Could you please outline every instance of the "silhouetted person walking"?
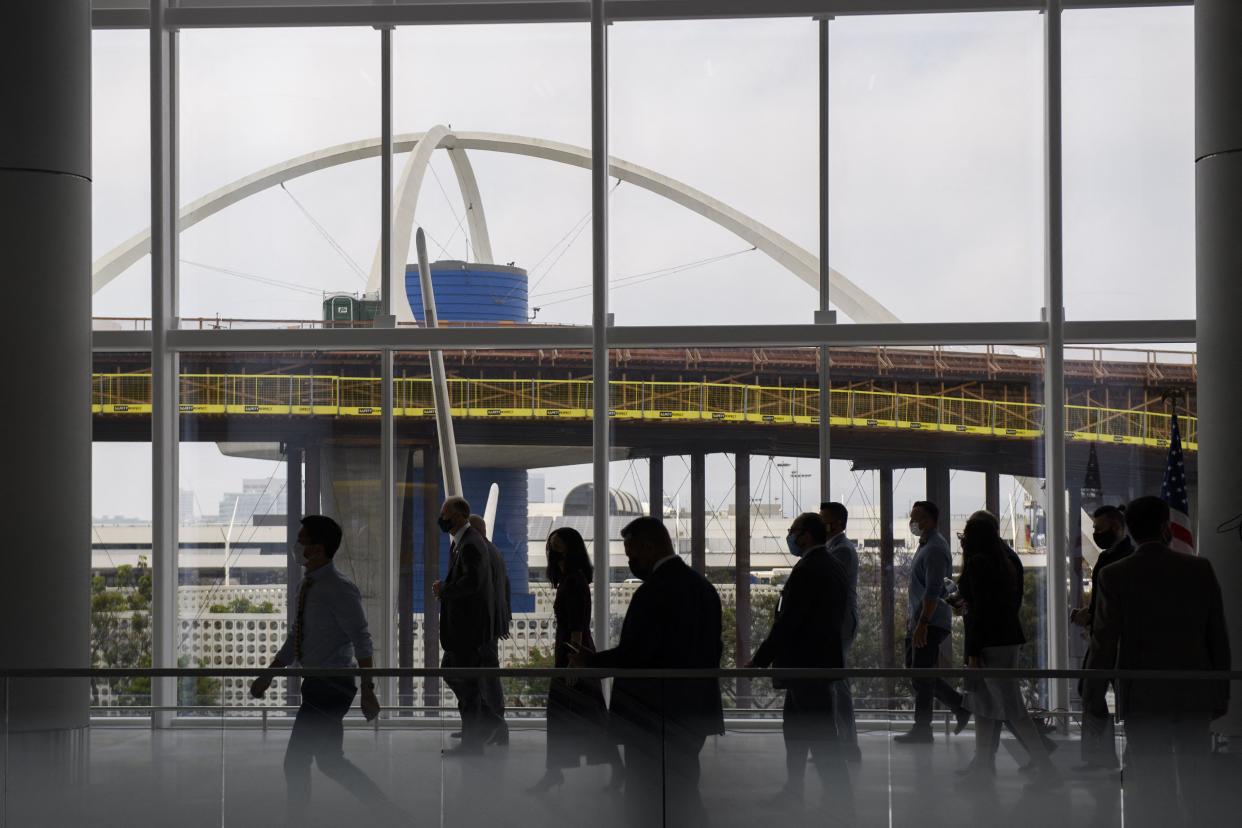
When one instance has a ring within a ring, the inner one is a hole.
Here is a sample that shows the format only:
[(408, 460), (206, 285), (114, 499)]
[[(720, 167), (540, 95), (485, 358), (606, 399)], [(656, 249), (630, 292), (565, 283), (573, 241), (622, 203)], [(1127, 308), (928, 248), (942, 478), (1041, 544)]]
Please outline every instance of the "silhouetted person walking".
[[(911, 568), (908, 592), (908, 625), (905, 646), (905, 663), (907, 668), (934, 668), (938, 662), (941, 643), (951, 634), (952, 614), (948, 604), (943, 600), (944, 582), (952, 573), (952, 557), (947, 541), (939, 532), (939, 508), (929, 501), (916, 501), (910, 512), (910, 529), (920, 540)], [(960, 733), (969, 721), (970, 713), (963, 707), (961, 696), (944, 679), (912, 679), (915, 696), (914, 727), (908, 732), (894, 737), (894, 741), (902, 743), (929, 743), (933, 741), (932, 729), (933, 697), (940, 700), (955, 713), (957, 720), (955, 733)]]
[[(1128, 504), (1125, 515), (1136, 548), (1131, 555), (1106, 567), (1099, 575), (1092, 628), (1089, 669), (1158, 670), (1230, 670), (1230, 652), (1221, 589), (1209, 560), (1173, 551), (1168, 545), (1172, 535), (1169, 506), (1157, 497), (1141, 497)], [(1228, 708), (1229, 681), (1120, 680), (1117, 687), (1117, 710), (1126, 727), (1124, 783), (1127, 823), (1133, 814), (1135, 824), (1157, 826), (1217, 824), (1225, 815), (1213, 812), (1210, 772), (1210, 720), (1224, 714)], [(1092, 681), (1088, 701), (1100, 709), (1105, 684)]]
[[(563, 782), (563, 769), (579, 767), (584, 759), (587, 765), (609, 764), (614, 769), (610, 789), (618, 790), (623, 777), (619, 752), (607, 729), (607, 712), (600, 679), (593, 678), (568, 680), (557, 678), (550, 683), (547, 706), (546, 773), (529, 791), (540, 794)], [(555, 629), (554, 667), (568, 667), (572, 653), (591, 652), (595, 649), (591, 629), (591, 585), (593, 570), (584, 540), (574, 528), (562, 527), (551, 532), (546, 541), (547, 575), (556, 592), (554, 601)]]
[[(1071, 622), (1083, 628), (1089, 638), (1098, 603), (1100, 575), (1106, 567), (1130, 556), (1134, 550), (1134, 545), (1128, 534), (1123, 508), (1106, 504), (1093, 512), (1093, 541), (1101, 551), (1091, 573), (1092, 588), (1087, 608), (1074, 608), (1070, 617)], [(1115, 743), (1115, 731), (1112, 717), (1103, 701), (1108, 682), (1104, 683), (1103, 692), (1084, 681), (1079, 683), (1079, 694), (1083, 701), (1082, 720), (1082, 733), (1080, 745), (1084, 771), (1098, 768), (1113, 769), (1119, 766)], [(1091, 662), (1091, 653), (1089, 648), (1082, 661), (1084, 669)]]
[[(616, 679), (612, 690), (610, 724), (625, 750), (627, 816), (634, 825), (704, 825), (707, 818), (699, 792), (700, 765), (699, 754), (707, 736), (724, 733), (719, 679)], [(678, 558), (662, 520), (643, 516), (629, 523), (621, 532), (631, 571), (644, 582), (631, 597), (617, 647), (575, 659), (575, 665), (611, 668), (719, 669), (722, 652), (720, 599), (713, 585)]]
[[(958, 586), (965, 617), (965, 653), (968, 667), (1010, 669), (1017, 668), (1020, 648), (1025, 641), (1019, 616), (1022, 572), (1010, 561), (1008, 548), (999, 536), (995, 520), (988, 516), (973, 516), (967, 523), (962, 537), (963, 567)], [(1035, 782), (1046, 784), (1057, 781), (1057, 776), (1039, 734), (1029, 715), (1017, 679), (968, 679), (965, 705), (976, 716), (975, 755), (963, 780), (964, 786), (991, 782), (995, 775), (994, 737), (998, 736), (1001, 724), (1007, 721), (1031, 756)]]
[[(488, 537), (486, 520), (481, 516), (472, 514), (469, 519), (470, 524), (483, 539), (488, 551), (489, 572), (493, 591), (493, 621), (492, 636), (484, 667), (500, 668), (499, 650), (500, 641), (509, 639), (512, 620), (511, 605), (511, 587), (503, 555), (495, 544)], [(507, 745), (509, 740), (509, 730), (505, 718), (504, 690), (501, 679), (497, 676), (490, 676), (482, 680), (481, 687), (483, 702), (498, 724), (488, 744)]]
[[(799, 668), (837, 668), (844, 667), (843, 630), (849, 622), (849, 590), (846, 569), (829, 553), (827, 528), (818, 514), (806, 512), (795, 519), (786, 538), (787, 548), (798, 559), (783, 587), (771, 631), (751, 660), (756, 667)], [(853, 816), (853, 800), (843, 749), (843, 736), (838, 733), (835, 714), (836, 681), (820, 679), (783, 679), (785, 693), (782, 727), (786, 751), (787, 782), (771, 803), (778, 806), (799, 808), (803, 805), (805, 768), (810, 753), (824, 790), (823, 813), (849, 823)]]
[[(1002, 537), (1001, 542), (1007, 560), (1015, 576), (1015, 588), (1014, 599), (1020, 615), (1025, 596), (1024, 567), (1021, 558)], [(986, 510), (978, 510), (971, 514), (969, 520), (983, 520), (988, 522), (1000, 537), (1000, 522), (996, 515)], [(1036, 730), (1045, 753), (1050, 754), (1059, 748), (1057, 743), (1048, 737), (1037, 725)], [(955, 613), (960, 615), (965, 606), (959, 593), (955, 598), (948, 599)], [(992, 755), (998, 754), (1000, 745), (1000, 728), (993, 728), (992, 743)], [(1005, 719), (1004, 726), (1026, 747), (1022, 736), (1012, 721)], [(1020, 772), (1030, 772), (1038, 769), (1038, 764), (1033, 761), (1019, 768)], [(973, 763), (960, 771), (959, 774), (968, 773), (973, 768)]]
[[(829, 553), (844, 569), (848, 587), (848, 611), (842, 631), (843, 665), (848, 665), (850, 652), (858, 632), (859, 620), (857, 597), (859, 562), (856, 547), (845, 535), (848, 518), (848, 509), (840, 502), (826, 502), (821, 504), (819, 513), (826, 526), (828, 534), (827, 548)], [(834, 684), (835, 711), (838, 733), (843, 740), (846, 760), (856, 762), (861, 761), (861, 752), (859, 748), (850, 682), (846, 679)]]
[[(329, 517), (314, 515), (302, 518), (295, 551), (305, 571), (297, 593), (297, 604), (293, 626), (267, 671), (254, 680), (250, 690), (252, 697), (261, 698), (272, 684), (276, 670), (289, 666), (347, 669), (372, 666), (372, 642), (358, 588), (338, 571), (332, 562), (342, 540), (342, 528)], [(309, 814), (312, 762), (375, 813), (394, 818), (399, 812), (375, 784), (343, 755), (343, 721), (357, 692), (353, 676), (307, 677), (301, 682), (300, 703), (283, 763), (287, 789), (286, 822), (290, 825), (305, 825)], [(375, 720), (381, 709), (370, 677), (363, 679), (361, 707), (367, 720)]]
[[(450, 497), (443, 504), (438, 521), (439, 528), (451, 536), (450, 563), (445, 579), (434, 583), (433, 590), (440, 603), (440, 643), (445, 652), (441, 663), (444, 668), (482, 668), (487, 664), (494, 636), (494, 611), (495, 595), (492, 584), (489, 554), (485, 538), (469, 525), (470, 507), (464, 498)], [(447, 756), (482, 754), (484, 745), (496, 732), (503, 722), (483, 702), (482, 679), (474, 678), (446, 678), (446, 682), (456, 695), (462, 722), (460, 746), (442, 751)]]

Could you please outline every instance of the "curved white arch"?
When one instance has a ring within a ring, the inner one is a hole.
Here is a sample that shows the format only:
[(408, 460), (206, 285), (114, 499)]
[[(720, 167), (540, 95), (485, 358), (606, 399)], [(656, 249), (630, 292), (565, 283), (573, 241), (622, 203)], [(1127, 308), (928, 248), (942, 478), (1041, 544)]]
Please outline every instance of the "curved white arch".
[[(609, 174), (668, 199), (699, 214), (739, 236), (811, 286), (818, 287), (819, 258), (776, 231), (696, 189), (647, 168), (615, 158), (609, 158)], [(208, 194), (182, 209), (178, 228), (185, 229), (248, 196), (288, 180), (332, 166), (379, 155), (380, 141), (373, 139), (326, 148), (261, 170)], [(591, 164), (590, 150), (572, 145), (521, 136), (477, 132), (450, 134), (446, 131), (432, 145), (450, 140), (454, 150), (476, 150), (508, 153), (558, 162), (589, 169)], [(833, 268), (828, 271), (833, 303), (854, 321), (875, 323), (900, 321), (891, 311)], [(96, 292), (150, 250), (149, 230), (127, 240), (95, 262), (92, 290)], [(468, 194), (463, 184), (463, 197), (477, 208), (477, 216), (472, 216), (472, 230), (477, 238), (486, 238), (486, 226), (476, 184)], [(393, 137), (394, 153), (414, 150), (425, 134), (409, 133)], [(394, 240), (394, 271), (408, 254), (408, 230), (404, 249)], [(399, 234), (406, 221), (396, 223)]]

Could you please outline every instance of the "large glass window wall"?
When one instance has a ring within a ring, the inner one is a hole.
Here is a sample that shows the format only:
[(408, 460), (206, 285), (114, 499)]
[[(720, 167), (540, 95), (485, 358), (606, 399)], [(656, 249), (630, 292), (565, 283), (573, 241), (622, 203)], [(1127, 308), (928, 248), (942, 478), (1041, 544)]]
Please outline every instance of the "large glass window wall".
[[(659, 198), (610, 177), (592, 193), (585, 171), (505, 156), (514, 173), (477, 162), (497, 259), (536, 274), (537, 253), (560, 238), (530, 228), (586, 227), (552, 247), (562, 272), (546, 281), (582, 306), (534, 320), (583, 323), (593, 290), (607, 288), (616, 327), (526, 327), (538, 297), (530, 280), (528, 315), (462, 330), (358, 331), (368, 323), (294, 330), (287, 320), (322, 320), (324, 292), (361, 293), (382, 236), (378, 158), (321, 171), (237, 203), (181, 234), (181, 328), (167, 337), (180, 359), (180, 433), (126, 434), (118, 441), (180, 451), (181, 550), (210, 518), (235, 523), (250, 480), (258, 514), (266, 480), (282, 491), (254, 532), (270, 533), (273, 562), (285, 552), (292, 453), (299, 453), (303, 509), (312, 477), (302, 424), (320, 418), (358, 454), (359, 481), (346, 500), (326, 501), (321, 459), (319, 508), (373, 528), (389, 491), (395, 522), (365, 547), (375, 616), (388, 628), (386, 663), (428, 664), (413, 632), (422, 585), (403, 566), (407, 544), (416, 570), (427, 527), (413, 516), (434, 499), (426, 347), (443, 346), (460, 400), (461, 452), (492, 463), (506, 451), (522, 457), (526, 572), (535, 615), (547, 611), (541, 541), (559, 521), (576, 520), (619, 595), (626, 590), (625, 560), (612, 529), (633, 512), (662, 514), (683, 553), (737, 585), (739, 455), (744, 450), (754, 593), (782, 567), (783, 522), (820, 502), (820, 420), (831, 421), (828, 495), (854, 509), (876, 593), (893, 602), (893, 637), (903, 628), (901, 583), (883, 574), (880, 491), (892, 490), (892, 555), (912, 542), (901, 533), (903, 510), (933, 490), (950, 501), (949, 527), (977, 508), (992, 507), (1016, 550), (1049, 559), (1068, 552), (1065, 493), (1042, 485), (1059, 469), (1072, 492), (1089, 444), (1118, 479), (1129, 461), (1115, 453), (1133, 437), (1153, 459), (1163, 447), (1150, 383), (1119, 369), (1115, 380), (1098, 385), (1099, 365), (1140, 361), (1052, 341), (1065, 356), (1066, 454), (1046, 450), (1044, 283), (1040, 15), (1016, 13), (940, 17), (842, 17), (829, 25), (830, 215), (818, 215), (817, 25), (810, 20), (620, 23), (610, 29), (610, 153), (693, 184), (815, 250), (820, 222), (831, 218), (832, 264), (905, 321), (949, 323), (923, 338), (807, 325), (819, 296), (788, 273), (720, 279), (657, 281), (622, 292), (617, 278), (709, 254), (702, 218), (641, 207)], [(574, 25), (429, 28), (183, 29), (179, 90), (181, 205), (265, 166), (333, 144), (378, 138), (383, 120), (381, 43), (393, 40), (393, 133), (444, 127), (525, 133), (590, 148), (592, 116), (589, 27)], [(462, 232), (468, 206), (451, 184), (452, 163), (437, 158), (423, 190), (432, 259), (477, 258)], [(325, 414), (317, 394), (325, 364), (331, 377), (366, 377), (365, 402)], [(600, 523), (591, 511), (569, 515), (585, 484), (616, 490), (606, 551), (593, 542)], [(605, 374), (611, 381), (609, 447), (603, 454), (591, 439), (593, 388)], [(609, 273), (591, 273), (591, 205), (609, 211)], [(515, 627), (515, 663), (546, 646), (542, 630)], [(820, 408), (818, 343), (833, 343), (829, 403)], [(1043, 594), (1028, 595), (1039, 637), (1057, 634)], [(212, 343), (192, 329), (216, 318), (279, 319), (212, 332)], [(444, 70), (476, 44), (492, 50), (475, 73)], [(221, 564), (182, 588), (233, 587)], [(393, 351), (393, 410), (383, 409), (384, 348)], [(283, 557), (269, 575), (287, 610), (290, 575)], [(209, 557), (234, 538), (220, 526), (197, 555)], [(781, 54), (772, 65), (732, 43), (755, 35), (760, 54)], [(499, 89), (486, 79), (510, 59), (519, 65)], [(592, 363), (589, 346), (601, 334), (610, 364)], [(960, 441), (930, 460), (922, 441)], [(901, 641), (869, 642), (877, 664)], [(392, 458), (384, 463), (384, 422), (392, 417)], [(1035, 658), (1065, 658), (1044, 642), (1030, 649)], [(533, 443), (508, 442), (520, 429), (543, 435)], [(153, 621), (178, 627), (200, 610)], [(251, 667), (250, 652), (234, 646), (228, 655)], [(212, 387), (237, 399), (196, 399)], [(1152, 489), (1146, 478), (1127, 488), (1125, 496)], [(796, 81), (774, 96), (781, 70)], [(388, 185), (402, 175), (400, 149)], [(1074, 319), (1115, 319), (1101, 310)], [(166, 502), (135, 486), (134, 497)], [(627, 605), (609, 598), (614, 619)], [(671, 258), (654, 258), (665, 239)]]

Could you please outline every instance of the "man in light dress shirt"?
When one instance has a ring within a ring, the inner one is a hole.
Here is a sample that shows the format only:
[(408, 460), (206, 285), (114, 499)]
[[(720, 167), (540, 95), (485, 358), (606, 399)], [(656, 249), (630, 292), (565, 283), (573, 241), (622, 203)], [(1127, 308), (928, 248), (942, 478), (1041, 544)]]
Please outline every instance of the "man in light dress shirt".
[[(829, 555), (839, 562), (845, 571), (848, 587), (848, 602), (847, 615), (842, 629), (843, 637), (844, 664), (848, 665), (848, 657), (858, 631), (859, 621), (857, 594), (859, 563), (856, 547), (845, 535), (849, 512), (843, 504), (833, 501), (820, 503), (819, 514), (825, 523), (828, 534), (827, 548)], [(834, 713), (839, 734), (847, 761), (861, 762), (861, 753), (858, 742), (850, 682), (846, 680), (834, 683)]]
[[(941, 642), (950, 636), (952, 628), (952, 612), (943, 598), (945, 578), (952, 574), (952, 557), (947, 541), (939, 530), (939, 508), (929, 501), (918, 501), (913, 504), (910, 514), (910, 531), (919, 538), (919, 545), (911, 564), (908, 598), (908, 630), (906, 640), (906, 668), (934, 668), (938, 661)], [(953, 711), (956, 718), (955, 734), (965, 729), (971, 714), (963, 705), (962, 696), (943, 679), (912, 679), (915, 693), (914, 727), (908, 732), (895, 736), (894, 741), (905, 744), (932, 742), (933, 696)]]
[[(252, 697), (261, 698), (270, 686), (277, 670), (289, 666), (350, 669), (372, 667), (372, 642), (358, 588), (338, 571), (332, 562), (342, 540), (342, 528), (329, 517), (315, 515), (302, 518), (296, 549), (306, 572), (298, 589), (297, 608), (294, 624), (267, 671), (255, 679), (251, 687)], [(305, 677), (301, 685), (301, 698), (284, 761), (287, 790), (286, 824), (305, 824), (309, 814), (312, 759), (318, 767), (376, 813), (396, 817), (400, 813), (372, 781), (343, 755), (343, 718), (350, 709), (357, 690), (352, 675), (324, 677)], [(367, 720), (374, 720), (381, 710), (371, 678), (363, 679), (361, 708)]]

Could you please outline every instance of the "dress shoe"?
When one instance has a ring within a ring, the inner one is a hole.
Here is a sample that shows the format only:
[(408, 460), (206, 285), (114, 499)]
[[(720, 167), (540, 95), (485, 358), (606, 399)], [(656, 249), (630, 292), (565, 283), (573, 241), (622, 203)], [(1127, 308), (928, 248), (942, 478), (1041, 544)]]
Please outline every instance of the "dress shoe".
[(968, 724), (972, 714), (969, 710), (962, 708), (956, 714), (956, 723), (953, 731), (955, 735), (961, 734)]
[(862, 761), (862, 752), (859, 745), (855, 743), (847, 743), (844, 747), (843, 752), (846, 761), (853, 764), (860, 764)]
[(934, 737), (930, 729), (915, 728), (905, 733), (894, 736), (893, 741), (902, 744), (929, 744), (934, 742)]
[(450, 738), (457, 739), (462, 739), (462, 731), (454, 731), (449, 734)]
[(495, 729), (486, 741), (486, 745), (508, 746), (509, 742), (509, 730), (507, 725), (501, 724)]

